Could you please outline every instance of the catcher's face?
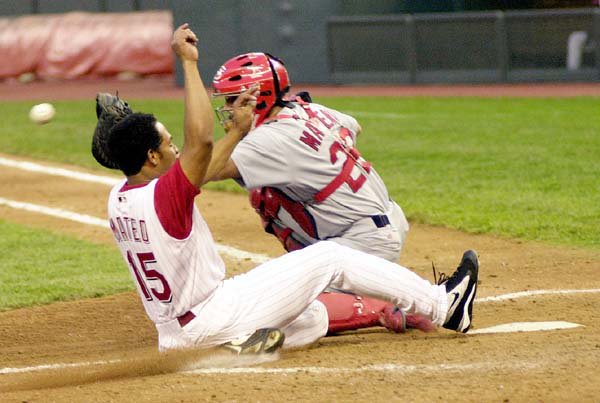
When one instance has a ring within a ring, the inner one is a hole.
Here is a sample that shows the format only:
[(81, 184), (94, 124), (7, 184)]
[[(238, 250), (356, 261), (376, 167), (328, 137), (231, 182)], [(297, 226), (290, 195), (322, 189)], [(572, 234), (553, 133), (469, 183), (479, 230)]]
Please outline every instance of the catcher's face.
[(216, 109), (215, 110), (220, 123), (223, 128), (227, 129), (232, 124), (233, 118), (233, 105), (239, 95), (231, 95), (225, 97), (225, 105)]
[(166, 172), (175, 162), (178, 157), (179, 159), (179, 151), (176, 145), (173, 143), (171, 134), (167, 130), (165, 126), (161, 123), (157, 122), (155, 126), (159, 133), (161, 137), (161, 141), (160, 145), (158, 149), (159, 161), (157, 167), (161, 173)]

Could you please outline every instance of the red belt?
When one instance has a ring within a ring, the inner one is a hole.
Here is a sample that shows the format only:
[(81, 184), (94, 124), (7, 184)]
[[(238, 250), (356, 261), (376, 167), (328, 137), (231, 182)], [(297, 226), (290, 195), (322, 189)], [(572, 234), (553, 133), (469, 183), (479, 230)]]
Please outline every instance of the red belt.
[(178, 321), (181, 327), (183, 327), (185, 326), (196, 317), (194, 313), (190, 311), (187, 312), (177, 318)]

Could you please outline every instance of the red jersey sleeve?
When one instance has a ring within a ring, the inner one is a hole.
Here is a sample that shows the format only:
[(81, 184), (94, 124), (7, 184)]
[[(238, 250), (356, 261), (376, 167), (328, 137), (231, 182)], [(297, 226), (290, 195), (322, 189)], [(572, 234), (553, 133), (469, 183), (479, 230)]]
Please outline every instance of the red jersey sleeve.
[(190, 234), (192, 226), (192, 216), (194, 204), (194, 199), (201, 191), (191, 184), (181, 168), (179, 160), (177, 160), (173, 166), (163, 175), (158, 180), (155, 188), (154, 197), (155, 210), (164, 230), (171, 236), (177, 239), (184, 239)]

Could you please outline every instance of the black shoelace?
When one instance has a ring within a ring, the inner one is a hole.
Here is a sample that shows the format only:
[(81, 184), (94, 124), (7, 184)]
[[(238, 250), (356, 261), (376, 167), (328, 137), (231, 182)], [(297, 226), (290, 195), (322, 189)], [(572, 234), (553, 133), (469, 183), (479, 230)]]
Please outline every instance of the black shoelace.
[(442, 285), (442, 284), (450, 279), (450, 276), (449, 276), (442, 272), (439, 272), (439, 278), (438, 278), (435, 266), (433, 262), (432, 261), (432, 266), (434, 281), (434, 283), (438, 285)]

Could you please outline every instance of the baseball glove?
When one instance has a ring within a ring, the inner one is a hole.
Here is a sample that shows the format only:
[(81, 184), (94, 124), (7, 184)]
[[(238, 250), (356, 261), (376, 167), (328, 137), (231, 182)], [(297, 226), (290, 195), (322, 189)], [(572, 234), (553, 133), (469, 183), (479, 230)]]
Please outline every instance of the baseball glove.
[(96, 97), (96, 113), (98, 120), (94, 133), (92, 141), (92, 153), (94, 157), (102, 166), (113, 169), (119, 169), (111, 159), (107, 149), (108, 135), (113, 126), (121, 121), (125, 117), (133, 112), (129, 107), (128, 103), (118, 97), (118, 93), (114, 95), (107, 93), (98, 93)]

